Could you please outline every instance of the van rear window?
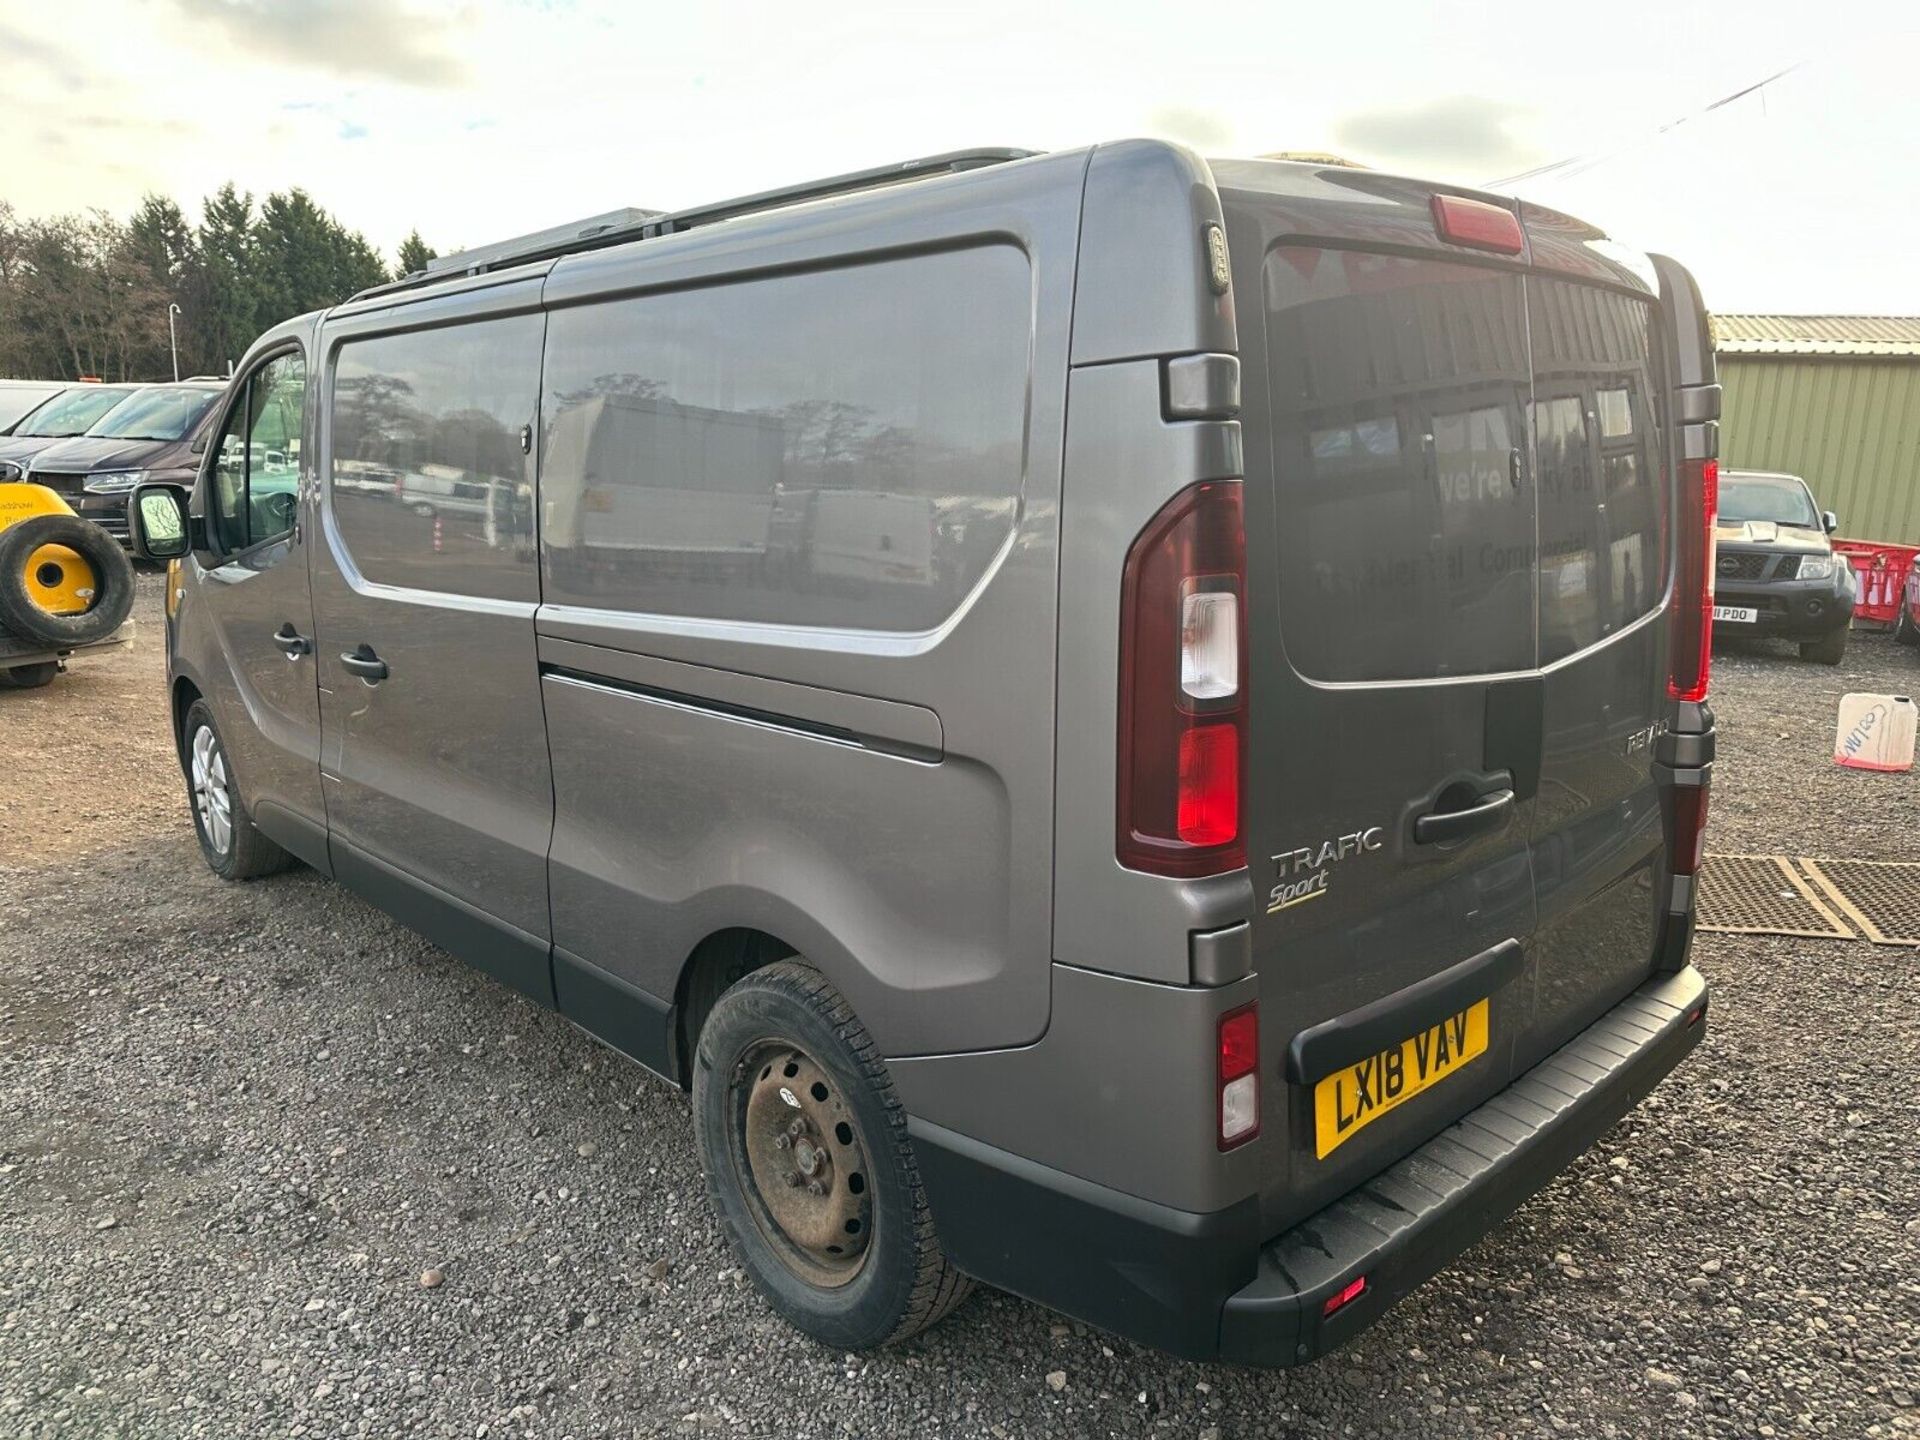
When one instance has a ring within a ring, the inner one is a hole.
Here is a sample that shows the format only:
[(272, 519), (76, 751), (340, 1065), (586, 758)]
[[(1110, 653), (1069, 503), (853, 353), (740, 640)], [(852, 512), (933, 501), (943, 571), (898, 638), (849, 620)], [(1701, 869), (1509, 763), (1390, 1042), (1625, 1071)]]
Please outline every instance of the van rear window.
[(1522, 283), (1516, 275), (1463, 265), (1342, 250), (1282, 247), (1269, 256), (1264, 275), (1284, 645), (1302, 675), (1332, 682), (1419, 678), (1525, 669), (1533, 665), (1533, 509), (1518, 472), (1530, 383)]
[(1031, 341), (1031, 284), (1026, 256), (1010, 246), (990, 246), (584, 305), (551, 315), (545, 376), (542, 540), (548, 600), (645, 613), (899, 632), (932, 630), (954, 612), (1003, 550), (1015, 522), (1022, 481)]

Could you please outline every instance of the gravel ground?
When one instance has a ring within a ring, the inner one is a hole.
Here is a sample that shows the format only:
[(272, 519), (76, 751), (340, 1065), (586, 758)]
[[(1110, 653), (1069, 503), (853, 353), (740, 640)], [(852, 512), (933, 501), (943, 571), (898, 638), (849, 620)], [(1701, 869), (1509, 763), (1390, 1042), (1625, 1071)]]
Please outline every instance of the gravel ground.
[[(1708, 1039), (1696, 1056), (1562, 1179), (1349, 1349), (1306, 1371), (1266, 1373), (1177, 1363), (997, 1293), (981, 1293), (923, 1340), (871, 1357), (826, 1352), (774, 1322), (734, 1267), (706, 1213), (685, 1102), (556, 1018), (507, 993), (309, 872), (225, 887), (201, 868), (163, 736), (156, 577), (144, 577), (140, 613), (149, 635), (136, 651), (89, 658), (45, 692), (0, 694), (8, 761), (0, 806), (0, 1436), (817, 1436), (1907, 1436), (1920, 1435), (1920, 1106), (1920, 960), (1860, 944), (1704, 936), (1695, 953), (1718, 988)], [(1908, 687), (1920, 656), (1865, 635), (1838, 672), (1757, 647), (1721, 657), (1716, 679), (1723, 748), (1711, 830), (1713, 849), (1914, 856), (1913, 777), (1851, 775), (1826, 760), (1840, 691)]]

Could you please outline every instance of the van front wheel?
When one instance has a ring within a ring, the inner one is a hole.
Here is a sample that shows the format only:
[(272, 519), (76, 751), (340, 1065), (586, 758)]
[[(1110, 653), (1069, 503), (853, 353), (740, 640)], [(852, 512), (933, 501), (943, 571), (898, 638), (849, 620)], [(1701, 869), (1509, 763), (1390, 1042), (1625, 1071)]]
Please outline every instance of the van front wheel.
[(285, 870), (293, 857), (254, 826), (240, 799), (228, 755), (214, 723), (212, 711), (203, 698), (190, 705), (182, 724), (182, 754), (196, 834), (208, 867), (224, 879), (245, 880)]
[(867, 1349), (905, 1339), (940, 1319), (966, 1296), (971, 1284), (947, 1261), (939, 1243), (907, 1134), (907, 1117), (871, 1037), (845, 1001), (818, 970), (790, 959), (745, 976), (722, 995), (700, 1031), (693, 1076), (695, 1128), (712, 1203), (738, 1259), (771, 1306), (797, 1328), (826, 1345), (845, 1350)]

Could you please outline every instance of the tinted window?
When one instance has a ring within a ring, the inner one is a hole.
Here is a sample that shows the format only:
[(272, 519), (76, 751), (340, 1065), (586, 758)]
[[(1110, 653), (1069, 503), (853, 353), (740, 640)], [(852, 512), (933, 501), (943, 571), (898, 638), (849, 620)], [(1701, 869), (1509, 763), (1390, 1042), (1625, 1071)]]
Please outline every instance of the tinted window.
[(1529, 489), (1516, 481), (1529, 379), (1521, 281), (1513, 276), (1466, 266), (1345, 251), (1284, 247), (1270, 255), (1265, 274), (1283, 636), (1291, 663), (1304, 675), (1330, 681), (1418, 678), (1530, 668), (1533, 662), (1533, 511)]
[(22, 436), (44, 438), (70, 437), (82, 434), (136, 392), (126, 387), (82, 386), (68, 391), (41, 407), (16, 433)]
[(330, 501), (343, 539), (360, 573), (373, 582), (509, 600), (537, 600), (532, 466), (521, 433), (535, 421), (543, 327), (541, 316), (527, 315), (345, 342), (334, 371)]
[(1662, 527), (1660, 419), (1656, 407), (1662, 384), (1655, 370), (1651, 309), (1646, 303), (1615, 293), (1553, 279), (1529, 280), (1541, 560), (1540, 661), (1547, 664), (1605, 637), (1654, 608), (1664, 591), (1666, 568)]
[(297, 352), (275, 357), (250, 375), (236, 405), (229, 411), (214, 449), (210, 518), (217, 549), (231, 555), (291, 533), (297, 512), (305, 394), (304, 360)]
[(221, 390), (201, 388), (152, 387), (139, 391), (108, 412), (85, 433), (93, 437), (174, 441), (184, 438), (221, 397)]
[(937, 627), (982, 577), (1012, 532), (1020, 492), (1030, 340), (1030, 279), (1024, 256), (1009, 247), (990, 247), (584, 306), (552, 315), (546, 372), (543, 513), (549, 599), (661, 614), (903, 631)]

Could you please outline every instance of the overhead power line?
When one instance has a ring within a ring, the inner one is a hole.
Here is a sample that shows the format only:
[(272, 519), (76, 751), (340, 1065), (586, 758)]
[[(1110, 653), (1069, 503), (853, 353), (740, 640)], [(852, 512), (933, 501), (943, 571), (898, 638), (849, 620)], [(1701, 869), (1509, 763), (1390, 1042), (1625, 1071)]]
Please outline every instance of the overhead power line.
[(1783, 69), (1646, 132), (1637, 139), (1607, 151), (1584, 152), (1512, 175), (1485, 182), (1483, 189), (1501, 189), (1523, 182), (1547, 177), (1568, 178), (1596, 167), (1640, 145), (1672, 131), (1689, 122), (1758, 92), (1799, 69), (1806, 62), (1797, 61)]

